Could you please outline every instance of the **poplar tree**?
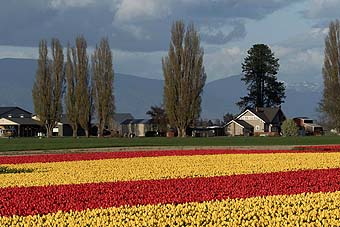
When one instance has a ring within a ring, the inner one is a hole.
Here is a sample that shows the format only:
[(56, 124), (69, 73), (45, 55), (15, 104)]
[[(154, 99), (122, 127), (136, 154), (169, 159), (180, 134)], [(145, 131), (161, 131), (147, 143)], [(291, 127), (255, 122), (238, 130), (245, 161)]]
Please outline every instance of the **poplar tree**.
[(91, 125), (91, 121), (93, 108), (92, 93), (92, 87), (91, 80), (89, 72), (89, 61), (87, 53), (87, 42), (83, 36), (76, 37), (76, 54), (75, 52), (76, 58), (76, 81), (77, 81), (75, 89), (75, 93), (76, 101), (75, 99), (78, 115), (79, 125), (84, 129), (86, 137), (89, 137), (89, 132)]
[(67, 108), (67, 115), (68, 119), (71, 123), (73, 131), (73, 136), (76, 137), (79, 125), (83, 130), (84, 129), (86, 137), (89, 137), (89, 132), (91, 125), (91, 121), (93, 109), (92, 91), (92, 87), (91, 80), (89, 72), (89, 62), (87, 52), (87, 44), (85, 39), (82, 35), (76, 38), (76, 45), (72, 48), (68, 47), (67, 56), (66, 70), (67, 84), (67, 96), (65, 100)]
[(76, 104), (76, 93), (75, 93), (77, 82), (77, 76), (76, 78), (77, 70), (77, 66), (76, 51), (75, 49), (70, 47), (70, 44), (68, 44), (67, 53), (67, 57), (65, 69), (66, 78), (67, 86), (65, 100), (67, 118), (70, 122), (70, 124), (72, 128), (73, 133), (73, 137), (77, 137), (78, 125), (79, 124), (77, 107)]
[(46, 40), (41, 40), (39, 44), (39, 52), (38, 67), (35, 80), (32, 91), (32, 95), (34, 104), (34, 109), (40, 120), (46, 129), (48, 138), (52, 136), (53, 129), (57, 124), (60, 119), (62, 112), (62, 98), (64, 90), (64, 84), (65, 80), (64, 75), (64, 62), (63, 49), (58, 39), (52, 39), (51, 47), (52, 53), (52, 61), (48, 56), (48, 49)]
[(92, 57), (93, 84), (94, 93), (94, 103), (97, 116), (98, 123), (98, 137), (102, 137), (103, 135), (105, 125), (110, 124), (113, 120), (114, 110), (115, 110), (113, 89), (114, 75), (113, 67), (112, 62), (112, 53), (107, 38), (103, 38), (100, 43), (99, 47), (96, 48)]
[(333, 126), (339, 133), (340, 129), (340, 27), (339, 20), (331, 22), (329, 26), (329, 30), (328, 34), (325, 39), (324, 61), (322, 71), (324, 83), (323, 97), (320, 103), (320, 109)]
[(172, 24), (170, 45), (168, 55), (162, 59), (163, 72), (165, 81), (164, 84), (164, 104), (166, 113), (170, 124), (178, 129), (178, 137), (185, 137), (187, 128), (197, 119), (198, 119), (201, 111), (201, 95), (206, 79), (206, 75), (203, 63), (203, 57), (204, 53), (203, 49), (200, 45), (200, 37), (193, 24), (188, 25), (186, 29), (183, 21), (177, 21)]

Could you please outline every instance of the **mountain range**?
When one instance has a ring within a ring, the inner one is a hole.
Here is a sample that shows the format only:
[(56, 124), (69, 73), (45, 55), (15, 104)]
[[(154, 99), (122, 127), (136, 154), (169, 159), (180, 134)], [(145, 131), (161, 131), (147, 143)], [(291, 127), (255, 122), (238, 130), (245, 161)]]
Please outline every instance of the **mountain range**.
[[(116, 112), (128, 112), (137, 118), (144, 118), (151, 105), (161, 105), (163, 96), (163, 80), (151, 79), (135, 76), (116, 73), (115, 76), (114, 88), (116, 107)], [(32, 112), (34, 112), (31, 92), (34, 81), (37, 64), (36, 60), (28, 59), (0, 59), (0, 106), (19, 106)], [(246, 95), (246, 88), (239, 74), (210, 82), (206, 83), (203, 93), (202, 112), (201, 116), (205, 119), (222, 119), (224, 114), (228, 112), (236, 114), (240, 111), (235, 104), (242, 96)], [(285, 103), (281, 106), (287, 117), (304, 116), (315, 118), (318, 116), (316, 109), (319, 102), (322, 96), (322, 90), (321, 86), (306, 82), (287, 86)]]

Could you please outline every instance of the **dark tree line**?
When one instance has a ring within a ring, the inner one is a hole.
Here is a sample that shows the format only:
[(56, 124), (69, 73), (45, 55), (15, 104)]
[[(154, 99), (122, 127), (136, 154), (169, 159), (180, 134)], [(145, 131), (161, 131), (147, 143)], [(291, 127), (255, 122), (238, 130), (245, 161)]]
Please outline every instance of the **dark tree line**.
[(52, 39), (51, 47), (52, 59), (49, 59), (47, 43), (45, 40), (40, 41), (39, 50), (38, 68), (36, 74), (36, 79), (32, 90), (32, 94), (34, 102), (34, 108), (40, 120), (46, 128), (48, 137), (52, 137), (52, 130), (61, 119), (63, 111), (63, 99), (65, 104), (67, 117), (73, 130), (73, 136), (76, 137), (79, 127), (83, 128), (87, 137), (90, 133), (91, 121), (95, 112), (99, 122), (98, 133), (98, 137), (103, 135), (104, 126), (110, 123), (113, 116), (114, 110), (113, 82), (114, 76), (112, 62), (112, 54), (107, 39), (102, 39), (99, 47), (97, 47), (92, 57), (92, 74), (87, 50), (87, 44), (83, 35), (76, 38), (74, 48), (68, 43), (66, 55), (66, 64), (64, 61), (63, 48), (58, 39)]

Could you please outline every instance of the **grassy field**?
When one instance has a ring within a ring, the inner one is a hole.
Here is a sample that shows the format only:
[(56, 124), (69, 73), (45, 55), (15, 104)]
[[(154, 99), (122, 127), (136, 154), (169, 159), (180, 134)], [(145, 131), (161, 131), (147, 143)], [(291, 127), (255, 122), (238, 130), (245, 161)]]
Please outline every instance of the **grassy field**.
[(252, 146), (273, 145), (271, 146), (280, 145), (307, 145), (330, 144), (340, 144), (340, 136), (323, 136), (321, 137), (227, 137), (205, 138), (135, 138), (131, 139), (125, 138), (77, 138), (79, 139), (71, 138), (53, 138), (49, 139), (45, 138), (24, 138), (4, 139), (0, 139), (0, 151), (44, 150), (76, 149), (79, 148), (95, 148), (118, 147), (132, 147), (155, 146)]

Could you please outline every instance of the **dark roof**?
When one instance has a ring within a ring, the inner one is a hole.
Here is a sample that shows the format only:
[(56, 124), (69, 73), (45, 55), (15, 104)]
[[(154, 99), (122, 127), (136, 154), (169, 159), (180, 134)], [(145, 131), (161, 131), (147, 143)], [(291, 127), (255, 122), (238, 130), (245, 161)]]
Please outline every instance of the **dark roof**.
[(127, 119), (121, 123), (121, 125), (136, 124), (150, 124), (152, 123), (152, 119)]
[(249, 129), (253, 129), (254, 127), (245, 121), (243, 120), (236, 120), (234, 121), (241, 125), (245, 128)]
[(33, 114), (32, 113), (23, 109), (19, 107), (0, 107), (0, 115), (2, 115), (13, 111), (17, 109), (18, 109), (29, 114)]
[(133, 119), (127, 119), (125, 120), (119, 124), (123, 125), (127, 125), (132, 123)]
[(0, 115), (4, 114), (10, 111), (14, 108), (16, 107), (0, 107)]
[(40, 122), (31, 118), (5, 118), (7, 119), (18, 124), (23, 125), (41, 125)]
[(134, 119), (134, 118), (131, 113), (118, 113), (114, 114), (114, 119), (116, 122), (120, 124), (121, 123), (128, 119)]
[(255, 108), (249, 109), (249, 110), (260, 118), (264, 121), (268, 123), (272, 122), (280, 110), (281, 112), (281, 108), (277, 107), (267, 107), (263, 108)]
[(234, 121), (235, 122), (247, 129), (253, 129), (254, 127), (245, 121), (243, 120), (233, 120), (229, 121), (226, 125), (228, 125)]

